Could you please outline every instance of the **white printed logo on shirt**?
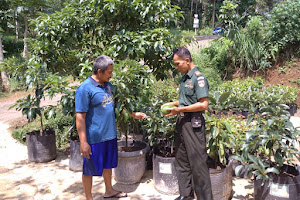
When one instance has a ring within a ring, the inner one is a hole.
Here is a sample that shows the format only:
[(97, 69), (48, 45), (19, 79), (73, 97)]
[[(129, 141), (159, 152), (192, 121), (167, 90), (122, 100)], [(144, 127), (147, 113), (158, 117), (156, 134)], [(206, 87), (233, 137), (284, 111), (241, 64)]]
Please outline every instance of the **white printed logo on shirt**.
[(108, 95), (104, 95), (103, 97), (102, 106), (105, 107), (106, 107), (106, 105), (113, 103), (113, 99), (112, 96)]

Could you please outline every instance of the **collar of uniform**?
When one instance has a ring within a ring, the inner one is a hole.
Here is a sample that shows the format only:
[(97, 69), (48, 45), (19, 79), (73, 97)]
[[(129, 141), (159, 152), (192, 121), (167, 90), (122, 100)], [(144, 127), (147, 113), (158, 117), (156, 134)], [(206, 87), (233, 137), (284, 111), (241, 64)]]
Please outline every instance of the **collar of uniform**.
[(194, 67), (193, 69), (186, 74), (189, 78), (191, 78), (193, 74), (197, 71), (198, 71), (197, 67)]
[[(99, 83), (93, 79), (91, 75), (90, 74), (88, 78), (89, 80), (92, 84), (93, 86), (98, 87), (98, 86), (103, 88), (103, 86)], [(104, 85), (108, 84), (106, 82), (105, 81)]]

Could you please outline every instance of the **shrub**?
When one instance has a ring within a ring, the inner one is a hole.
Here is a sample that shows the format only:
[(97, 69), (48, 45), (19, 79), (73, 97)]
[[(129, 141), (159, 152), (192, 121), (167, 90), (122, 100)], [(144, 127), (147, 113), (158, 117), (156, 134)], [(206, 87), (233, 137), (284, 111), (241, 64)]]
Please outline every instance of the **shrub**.
[(151, 147), (157, 144), (164, 139), (167, 144), (163, 154), (165, 155), (169, 153), (173, 153), (166, 150), (173, 145), (175, 128), (175, 117), (166, 117), (162, 116), (161, 111), (161, 106), (165, 103), (174, 101), (178, 100), (179, 93), (176, 89), (180, 86), (172, 79), (167, 79), (163, 80), (155, 81), (154, 82), (151, 88), (151, 93), (152, 93), (149, 106), (146, 112), (147, 116), (148, 116), (143, 126), (144, 132), (148, 141)]
[(26, 78), (24, 75), (25, 70), (26, 72), (27, 67), (26, 65), (27, 63), (19, 57), (13, 57), (6, 59), (0, 63), (0, 71), (6, 70), (9, 80), (10, 86), (9, 84), (10, 90), (11, 92), (20, 90), (25, 89), (26, 85), (25, 80), (26, 82)]
[[(261, 70), (264, 70), (271, 67), (271, 62), (267, 59), (270, 57), (268, 52), (265, 46), (261, 41), (257, 41), (251, 37), (250, 37), (248, 32), (242, 31), (236, 33), (233, 39), (234, 47), (233, 45), (232, 56), (232, 62), (235, 67), (239, 70), (247, 73), (252, 72), (257, 72)], [(253, 35), (258, 35), (259, 33), (257, 32)]]
[(130, 116), (132, 112), (141, 111), (143, 112), (149, 103), (149, 98), (151, 94), (150, 88), (152, 84), (152, 78), (153, 78), (147, 70), (149, 69), (147, 65), (142, 65), (136, 61), (132, 60), (123, 60), (125, 61), (120, 61), (114, 65), (114, 76), (110, 82), (115, 86), (112, 90), (115, 98), (115, 110), (116, 122), (119, 132), (125, 134), (127, 145), (129, 126), (137, 123), (137, 120), (133, 120)]
[(220, 93), (231, 92), (228, 102), (234, 102), (233, 108), (240, 110), (246, 110), (250, 111), (251, 107), (260, 107), (268, 105), (273, 105), (275, 106), (281, 104), (287, 104), (289, 105), (294, 104), (297, 98), (297, 94), (299, 90), (297, 87), (292, 87), (281, 85), (275, 85), (267, 87), (264, 87), (264, 82), (261, 77), (257, 77), (254, 79), (249, 77), (244, 80), (236, 79), (231, 81), (227, 81), (218, 87), (217, 91), (220, 91)]
[(255, 17), (251, 17), (249, 21), (247, 23), (245, 28), (246, 30), (246, 35), (250, 38), (256, 42), (264, 42), (265, 36), (264, 37), (265, 31), (264, 27), (265, 25), (263, 21), (263, 18), (259, 16), (253, 16)]
[(300, 1), (296, 0), (289, 1), (285, 1), (278, 4), (276, 6), (272, 11), (268, 28), (270, 32), (269, 33), (269, 41), (274, 49), (276, 46), (281, 50), (289, 50), (289, 47), (295, 46), (293, 49), (297, 49), (300, 44), (300, 31), (299, 33), (300, 25), (300, 11), (299, 13), (300, 7)]
[(232, 41), (226, 38), (220, 38), (220, 39), (212, 41), (210, 47), (203, 49), (203, 57), (207, 55), (207, 60), (201, 65), (198, 67), (208, 67), (216, 70), (217, 73), (213, 75), (215, 79), (216, 74), (220, 74), (219, 76), (221, 76), (221, 74), (224, 74), (223, 80), (224, 79), (231, 75), (229, 75), (231, 71), (230, 65), (231, 61), (230, 62), (231, 54), (231, 50), (233, 45)]
[[(288, 165), (296, 167), (294, 159), (300, 160), (299, 153), (300, 153), (296, 146), (298, 144), (299, 132), (290, 121), (290, 116), (287, 110), (287, 106), (283, 104), (278, 105), (266, 105), (260, 109), (261, 114), (255, 116), (254, 120), (256, 125), (249, 130), (246, 134), (246, 139), (243, 145), (242, 157), (246, 159), (249, 164), (247, 170), (249, 178), (253, 174), (257, 180), (262, 178), (263, 182), (270, 180), (269, 173), (284, 174), (292, 173), (284, 170), (283, 166)], [(236, 171), (242, 168), (240, 165)]]
[[(69, 139), (70, 139), (67, 131), (73, 124), (73, 117), (63, 115), (62, 112), (57, 112), (56, 118), (52, 118), (48, 120), (47, 119), (43, 119), (46, 130), (48, 128), (52, 128), (55, 130), (56, 136), (56, 145), (59, 149), (62, 148), (68, 144), (69, 144)], [(29, 123), (22, 127), (17, 129), (12, 132), (12, 135), (15, 139), (24, 144), (26, 140), (26, 133), (33, 131), (38, 129), (40, 125), (39, 124), (40, 118), (39, 120), (39, 116), (37, 119), (30, 123)]]
[(220, 19), (220, 23), (223, 25), (224, 35), (229, 38), (232, 38), (238, 30), (238, 24), (240, 19), (236, 9), (238, 6), (239, 5), (234, 2), (229, 0), (225, 0), (224, 2), (223, 0), (223, 5), (221, 6), (220, 13), (221, 13), (219, 17)]
[(212, 35), (213, 33), (213, 29), (211, 27), (207, 26), (204, 27), (198, 30), (198, 34), (201, 35)]
[(4, 35), (2, 38), (2, 43), (5, 56), (6, 57), (10, 57), (15, 56), (20, 57), (21, 54), (23, 50), (23, 47), (24, 43), (22, 39), (18, 39), (18, 40), (13, 36)]
[(228, 162), (228, 158), (230, 154), (236, 154), (242, 152), (242, 147), (244, 143), (246, 136), (246, 132), (250, 129), (251, 125), (246, 124), (246, 122), (241, 120), (235, 116), (228, 117), (222, 116), (218, 116), (214, 115), (207, 111), (204, 116), (206, 120), (206, 132), (208, 136), (208, 141), (207, 145), (208, 151), (209, 156), (216, 162), (216, 164), (225, 166)]
[(238, 78), (234, 79), (231, 81), (227, 81), (223, 83), (223, 84), (219, 86), (219, 90), (223, 90), (230, 91), (228, 90), (237, 91), (237, 89), (241, 92), (246, 92), (249, 88), (249, 87), (253, 88), (262, 89), (264, 84), (264, 80), (260, 77), (257, 77), (254, 79), (250, 77), (245, 78), (247, 79), (242, 80)]
[(262, 92), (262, 105), (271, 105), (286, 104), (290, 105), (296, 102), (297, 96), (298, 98), (297, 94), (299, 90), (297, 87), (292, 87), (281, 85), (277, 84), (279, 85), (275, 85), (265, 88)]

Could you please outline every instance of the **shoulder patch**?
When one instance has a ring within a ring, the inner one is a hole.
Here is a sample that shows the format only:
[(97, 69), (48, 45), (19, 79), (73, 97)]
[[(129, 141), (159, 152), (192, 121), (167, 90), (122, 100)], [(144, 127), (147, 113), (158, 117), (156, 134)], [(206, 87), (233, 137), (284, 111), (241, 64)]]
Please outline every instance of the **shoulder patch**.
[(202, 81), (198, 81), (199, 88), (200, 87), (204, 87), (205, 85), (205, 81), (203, 79)]
[(206, 79), (202, 76), (200, 77), (198, 77), (197, 80), (202, 80)]
[(202, 73), (200, 71), (196, 71), (195, 74), (196, 76), (200, 76)]

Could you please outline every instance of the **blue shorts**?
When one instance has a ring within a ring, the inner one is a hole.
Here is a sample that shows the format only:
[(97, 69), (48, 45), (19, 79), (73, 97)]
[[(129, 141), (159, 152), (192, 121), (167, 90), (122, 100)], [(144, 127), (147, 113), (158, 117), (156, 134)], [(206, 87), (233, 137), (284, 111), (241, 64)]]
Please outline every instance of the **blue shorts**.
[(90, 144), (92, 155), (90, 155), (90, 159), (83, 157), (83, 175), (90, 176), (102, 176), (103, 169), (110, 169), (115, 168), (117, 167), (118, 157), (118, 150), (117, 139), (112, 139), (114, 140), (111, 140), (95, 144)]

